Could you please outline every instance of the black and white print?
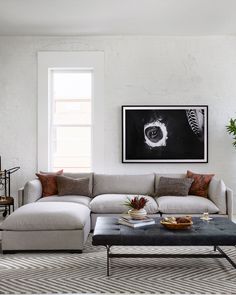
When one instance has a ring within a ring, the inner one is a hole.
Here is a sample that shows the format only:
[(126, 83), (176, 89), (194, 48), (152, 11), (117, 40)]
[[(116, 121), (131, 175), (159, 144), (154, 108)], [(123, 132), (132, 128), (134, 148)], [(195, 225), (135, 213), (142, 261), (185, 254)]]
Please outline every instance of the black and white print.
[(207, 162), (207, 124), (208, 106), (193, 106), (122, 106), (122, 162), (126, 163), (139, 162), (149, 163), (162, 162), (197, 162), (202, 163)]

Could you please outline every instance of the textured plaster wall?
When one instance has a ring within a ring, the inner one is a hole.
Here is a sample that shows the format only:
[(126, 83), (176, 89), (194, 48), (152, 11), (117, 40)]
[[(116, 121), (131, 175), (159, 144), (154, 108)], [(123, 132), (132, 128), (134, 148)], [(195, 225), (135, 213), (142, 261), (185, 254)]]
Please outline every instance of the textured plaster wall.
[[(13, 184), (14, 192), (28, 180), (33, 177), (36, 170), (37, 148), (37, 52), (52, 50), (101, 50), (105, 52), (105, 113), (101, 118), (105, 123), (105, 140), (104, 144), (105, 162), (105, 173), (135, 173), (162, 172), (184, 172), (188, 169), (198, 172), (214, 172), (219, 178), (223, 178), (227, 185), (232, 187), (236, 193), (236, 153), (231, 144), (232, 140), (225, 130), (225, 126), (231, 116), (236, 117), (236, 37), (143, 37), (0, 37), (0, 153), (4, 167), (20, 165), (22, 169), (13, 176)], [(124, 104), (209, 104), (209, 164), (121, 164), (121, 106)]]

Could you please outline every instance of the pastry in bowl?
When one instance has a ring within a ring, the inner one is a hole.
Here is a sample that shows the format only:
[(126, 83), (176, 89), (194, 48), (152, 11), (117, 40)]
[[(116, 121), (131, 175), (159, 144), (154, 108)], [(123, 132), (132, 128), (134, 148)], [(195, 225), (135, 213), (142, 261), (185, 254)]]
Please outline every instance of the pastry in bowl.
[(190, 227), (193, 223), (192, 224), (192, 220), (191, 216), (174, 217), (172, 216), (170, 217), (165, 217), (161, 222), (162, 225), (169, 229), (186, 229)]
[(176, 220), (177, 224), (180, 223), (188, 223), (192, 221), (192, 220), (191, 216), (184, 216), (182, 217), (176, 217)]

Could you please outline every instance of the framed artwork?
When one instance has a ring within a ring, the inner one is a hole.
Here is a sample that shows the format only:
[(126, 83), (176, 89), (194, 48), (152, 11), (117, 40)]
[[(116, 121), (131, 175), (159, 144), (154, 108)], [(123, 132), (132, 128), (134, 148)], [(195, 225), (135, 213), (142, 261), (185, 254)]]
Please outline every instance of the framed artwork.
[(176, 106), (172, 105), (164, 106), (134, 106), (122, 106), (122, 163), (187, 163), (208, 163), (208, 106), (204, 105), (186, 105)]

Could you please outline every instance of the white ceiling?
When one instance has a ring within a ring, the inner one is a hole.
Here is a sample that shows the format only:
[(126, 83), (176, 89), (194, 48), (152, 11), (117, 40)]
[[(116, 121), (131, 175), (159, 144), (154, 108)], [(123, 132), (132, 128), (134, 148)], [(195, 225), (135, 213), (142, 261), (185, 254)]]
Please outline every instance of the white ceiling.
[(0, 35), (110, 35), (236, 35), (236, 0), (0, 0)]

